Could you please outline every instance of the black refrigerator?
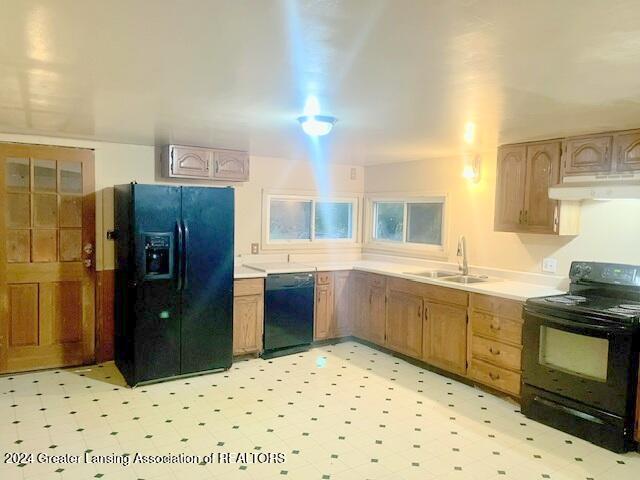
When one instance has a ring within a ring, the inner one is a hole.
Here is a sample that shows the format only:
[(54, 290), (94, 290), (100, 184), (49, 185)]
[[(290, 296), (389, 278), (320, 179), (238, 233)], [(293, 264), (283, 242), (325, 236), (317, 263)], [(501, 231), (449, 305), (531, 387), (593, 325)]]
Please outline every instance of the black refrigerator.
[(129, 385), (133, 385), (202, 372), (230, 368), (232, 361), (234, 238), (234, 189), (132, 184), (115, 186), (114, 205), (116, 270), (115, 276), (115, 357), (117, 365)]

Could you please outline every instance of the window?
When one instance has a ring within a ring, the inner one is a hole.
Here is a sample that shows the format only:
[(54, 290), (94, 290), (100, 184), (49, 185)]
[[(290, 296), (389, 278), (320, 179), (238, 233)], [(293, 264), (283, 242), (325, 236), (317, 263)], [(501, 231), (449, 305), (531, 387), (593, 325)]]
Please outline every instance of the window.
[(442, 249), (444, 245), (445, 205), (445, 196), (436, 197), (420, 197), (404, 199), (373, 199), (370, 203), (370, 241), (384, 243), (390, 246), (394, 245), (401, 246), (405, 245), (410, 246), (437, 247)]
[(358, 202), (358, 197), (344, 198), (327, 198), (310, 195), (264, 195), (266, 221), (267, 231), (262, 233), (265, 244), (273, 246), (278, 244), (305, 243), (331, 242), (356, 243)]

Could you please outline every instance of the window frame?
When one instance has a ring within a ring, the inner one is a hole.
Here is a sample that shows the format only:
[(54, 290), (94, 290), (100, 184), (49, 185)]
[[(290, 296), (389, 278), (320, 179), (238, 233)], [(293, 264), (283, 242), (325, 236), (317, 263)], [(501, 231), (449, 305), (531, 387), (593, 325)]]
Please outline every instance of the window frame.
[[(392, 253), (400, 254), (404, 253), (409, 255), (418, 254), (436, 258), (447, 258), (448, 254), (447, 248), (449, 235), (449, 197), (447, 193), (418, 192), (414, 193), (387, 193), (371, 194), (365, 198), (365, 223), (364, 230), (365, 234), (364, 245), (365, 249), (388, 251)], [(439, 203), (443, 205), (442, 210), (441, 243), (437, 245), (412, 242), (407, 242), (409, 211), (408, 205), (413, 203)], [(402, 240), (398, 241), (376, 238), (377, 223), (376, 218), (377, 203), (403, 203), (403, 219)]]
[[(293, 249), (308, 250), (313, 249), (322, 250), (332, 247), (345, 248), (361, 246), (360, 238), (361, 224), (360, 226), (362, 196), (354, 193), (338, 193), (330, 195), (322, 195), (316, 192), (308, 191), (274, 191), (264, 190), (263, 195), (261, 236), (262, 234), (262, 249), (267, 250), (289, 250)], [(311, 201), (310, 239), (271, 240), (270, 234), (271, 200), (298, 201)], [(316, 204), (319, 202), (344, 203), (351, 203), (351, 237), (334, 239), (315, 239)]]

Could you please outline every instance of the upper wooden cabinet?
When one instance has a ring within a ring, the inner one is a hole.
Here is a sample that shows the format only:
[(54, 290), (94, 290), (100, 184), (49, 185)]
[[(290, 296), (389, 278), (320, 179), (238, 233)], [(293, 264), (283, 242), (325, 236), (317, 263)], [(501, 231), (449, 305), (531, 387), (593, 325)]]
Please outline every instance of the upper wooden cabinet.
[(163, 151), (162, 159), (164, 175), (171, 178), (181, 178), (228, 181), (247, 181), (249, 177), (249, 156), (247, 152), (241, 151), (227, 150), (185, 146), (169, 145)]
[(564, 141), (564, 152), (563, 159), (564, 175), (578, 175), (604, 173), (610, 172), (612, 165), (613, 139), (613, 135), (594, 135), (569, 138)]
[(604, 175), (624, 173), (640, 172), (640, 130), (630, 130), (602, 134), (574, 137), (565, 139), (563, 153), (563, 174), (567, 176), (578, 175)]
[(521, 226), (525, 199), (527, 154), (525, 145), (508, 145), (500, 147), (498, 155), (497, 185), (495, 211), (495, 231), (517, 231)]
[(621, 173), (628, 172), (640, 171), (640, 129), (635, 131), (623, 132), (617, 134), (614, 138), (614, 167), (616, 171)]
[(498, 231), (523, 233), (576, 234), (570, 227), (561, 232), (560, 223), (560, 204), (548, 197), (548, 188), (560, 182), (560, 163), (561, 141), (551, 141), (501, 146), (498, 152), (497, 184), (494, 229)]

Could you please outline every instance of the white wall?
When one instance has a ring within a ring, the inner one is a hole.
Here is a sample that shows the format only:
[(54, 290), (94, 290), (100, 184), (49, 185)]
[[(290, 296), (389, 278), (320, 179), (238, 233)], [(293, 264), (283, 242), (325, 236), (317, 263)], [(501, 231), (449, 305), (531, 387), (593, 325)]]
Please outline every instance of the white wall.
[(621, 200), (602, 202), (591, 201), (583, 203), (581, 211), (581, 233), (576, 237), (560, 237), (549, 235), (498, 233), (493, 231), (496, 166), (496, 151), (491, 151), (482, 156), (480, 183), (472, 184), (461, 177), (463, 158), (449, 158), (370, 166), (365, 168), (365, 192), (425, 191), (449, 194), (449, 261), (455, 261), (456, 245), (458, 235), (465, 235), (467, 239), (470, 263), (474, 265), (540, 273), (542, 258), (550, 256), (558, 259), (558, 274), (567, 275), (571, 260), (588, 260), (640, 264), (640, 200)]
[[(323, 164), (314, 169), (314, 164), (307, 161), (268, 157), (259, 157), (251, 156), (250, 182), (233, 183), (236, 188), (236, 230), (235, 234), (236, 254), (250, 254), (250, 245), (254, 242), (259, 243), (261, 236), (261, 206), (263, 189), (291, 189), (315, 191), (318, 187), (316, 183), (318, 178), (322, 179), (322, 186), (336, 192), (362, 193), (364, 188), (364, 176), (362, 167)], [(0, 134), (0, 141), (30, 143), (88, 148), (95, 148), (96, 204), (96, 263), (98, 269), (113, 269), (113, 243), (105, 239), (105, 231), (113, 227), (113, 185), (135, 181), (142, 183), (161, 183), (166, 181), (157, 177), (157, 163), (158, 155), (155, 147), (28, 135)], [(356, 180), (350, 180), (351, 167), (356, 169)]]

